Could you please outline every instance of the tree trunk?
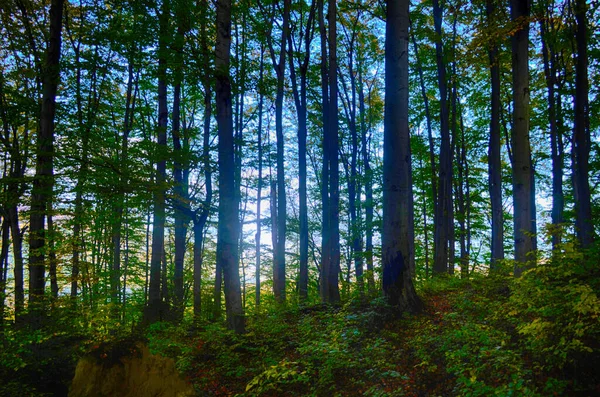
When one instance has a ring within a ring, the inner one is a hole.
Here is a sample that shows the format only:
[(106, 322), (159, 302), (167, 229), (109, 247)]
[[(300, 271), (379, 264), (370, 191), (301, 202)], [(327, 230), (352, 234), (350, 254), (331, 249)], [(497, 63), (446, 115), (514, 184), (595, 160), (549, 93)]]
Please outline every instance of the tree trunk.
[(337, 67), (337, 21), (336, 0), (328, 0), (328, 18), (329, 69), (328, 73), (329, 93), (329, 114), (328, 118), (329, 126), (328, 134), (329, 142), (329, 188), (330, 200), (329, 211), (330, 249), (328, 298), (328, 302), (333, 303), (339, 302), (340, 298), (339, 286), (340, 254), (339, 209), (339, 175), (338, 108)]
[(411, 165), (410, 138), (408, 119), (409, 89), (408, 73), (409, 7), (409, 0), (388, 0), (386, 12), (385, 75), (384, 150), (383, 169), (383, 215), (382, 248), (383, 284), (384, 294), (389, 303), (410, 311), (421, 310), (422, 304), (414, 289), (411, 276), (411, 270), (414, 266), (414, 220)]
[(589, 125), (589, 104), (588, 93), (589, 89), (588, 74), (587, 28), (587, 0), (575, 0), (575, 8), (576, 30), (575, 34), (577, 49), (575, 81), (575, 91), (574, 106), (575, 110), (573, 142), (574, 158), (575, 159), (573, 181), (575, 193), (576, 230), (578, 242), (583, 249), (589, 248), (594, 240), (594, 230), (592, 218), (590, 190), (588, 175), (589, 171), (590, 136)]
[[(271, 40), (268, 41), (273, 65), (276, 72), (277, 80), (277, 86), (275, 102), (276, 124), (276, 140), (277, 154), (276, 158), (277, 182), (277, 208), (278, 212), (277, 217), (277, 243), (274, 247), (273, 287), (275, 299), (278, 303), (284, 303), (286, 298), (285, 289), (286, 280), (285, 267), (286, 218), (286, 204), (284, 162), (283, 108), (286, 57), (286, 46), (288, 41), (289, 29), (289, 24), (291, 0), (283, 0), (283, 12), (281, 30), (281, 38), (279, 52), (279, 59), (276, 61), (275, 51)], [(275, 17), (276, 3), (273, 3), (273, 21)]]
[(1, 234), (0, 266), (0, 334), (3, 333), (5, 306), (6, 290), (6, 286), (8, 263), (8, 257), (10, 241), (9, 242), (10, 225), (10, 221), (4, 216), (2, 221)]
[(450, 221), (452, 214), (452, 155), (448, 114), (446, 65), (444, 61), (442, 38), (442, 25), (443, 11), (438, 0), (433, 0), (433, 10), (436, 35), (436, 56), (440, 101), (440, 133), (441, 137), (438, 196), (435, 209), (434, 258), (433, 272), (437, 274), (442, 274), (448, 272), (450, 255), (449, 251), (450, 237)]
[[(203, 69), (203, 84), (205, 93), (204, 97), (203, 134), (203, 159), (205, 183), (206, 195), (198, 217), (198, 209), (194, 218), (194, 276), (193, 286), (194, 298), (194, 317), (196, 321), (200, 319), (202, 302), (201, 297), (202, 273), (204, 234), (212, 203), (213, 188), (212, 185), (212, 167), (210, 159), (210, 139), (212, 107), (211, 75), (208, 62), (206, 62)], [(201, 6), (201, 46), (204, 59), (208, 59), (209, 55), (209, 51), (207, 42), (206, 21), (206, 17), (205, 13), (208, 6), (205, 0)]]
[(39, 306), (42, 302), (45, 288), (45, 269), (44, 265), (46, 244), (45, 221), (48, 206), (52, 199), (53, 181), (54, 135), (57, 90), (60, 77), (60, 64), (62, 19), (64, 0), (52, 0), (49, 13), (50, 27), (49, 44), (44, 68), (42, 101), (39, 132), (37, 142), (36, 170), (31, 197), (31, 204), (29, 240), (29, 302), (34, 314), (32, 318), (36, 326), (42, 315)]
[(539, 19), (545, 79), (548, 93), (548, 114), (550, 135), (552, 166), (552, 210), (551, 214), (553, 229), (551, 230), (553, 251), (559, 249), (561, 242), (561, 225), (564, 220), (564, 204), (563, 181), (563, 155), (558, 142), (562, 140), (558, 126), (558, 122), (556, 84), (556, 77), (557, 73), (556, 66), (555, 42), (552, 38), (550, 31), (554, 32), (554, 23), (550, 17), (551, 10), (548, 5), (547, 8), (543, 8), (539, 11), (543, 14)]
[[(313, 24), (315, 13), (316, 2), (312, 0), (310, 11), (305, 29), (301, 34), (300, 39), (304, 38), (305, 53), (303, 59), (299, 59), (299, 63), (298, 72), (300, 76), (300, 86), (298, 86), (294, 61), (294, 52), (292, 35), (288, 35), (288, 46), (290, 70), (290, 75), (298, 121), (298, 128), (299, 184), (299, 264), (298, 290), (300, 302), (305, 302), (308, 297), (308, 258), (309, 240), (307, 194), (307, 163), (306, 159), (307, 151), (307, 76), (310, 57), (310, 50), (313, 34)], [(262, 105), (262, 95), (261, 97), (260, 107)], [(262, 107), (259, 113), (262, 114)]]
[(515, 263), (514, 272), (517, 277), (530, 266), (526, 263), (534, 264), (535, 260), (534, 252), (536, 248), (535, 225), (536, 218), (535, 211), (535, 193), (529, 134), (529, 72), (528, 68), (529, 24), (529, 1), (511, 0), (511, 20), (518, 25), (515, 33), (512, 38), (513, 96), (513, 130), (512, 134), (513, 170), (514, 235), (515, 239)]
[(231, 88), (229, 73), (231, 38), (231, 0), (217, 0), (217, 36), (215, 49), (216, 53), (215, 67), (217, 116), (219, 143), (218, 145), (219, 187), (220, 194), (219, 201), (218, 230), (216, 260), (221, 266), (224, 277), (226, 310), (228, 327), (238, 333), (243, 333), (245, 329), (245, 323), (240, 290), (238, 244), (239, 227), (237, 195), (234, 191), (234, 151)]
[(49, 266), (49, 273), (51, 292), (51, 297), (54, 299), (58, 298), (58, 294), (59, 290), (57, 276), (57, 260), (55, 246), (54, 242), (56, 237), (55, 233), (56, 233), (54, 225), (53, 216), (53, 212), (52, 203), (50, 201), (48, 209), (47, 221), (48, 225), (47, 230), (48, 256), (49, 256), (48, 262)]
[[(498, 262), (504, 259), (504, 242), (502, 190), (501, 159), (500, 100), (500, 70), (498, 52), (498, 45), (492, 41), (488, 50), (488, 54), (490, 65), (491, 87), (491, 108), (490, 131), (488, 158), (489, 191), (491, 202), (492, 219), (491, 234), (491, 255), (490, 270), (497, 270)], [(494, 23), (496, 6), (494, 0), (486, 0), (486, 10), (487, 22), (490, 26)]]
[(188, 152), (189, 140), (185, 128), (181, 129), (181, 95), (184, 70), (183, 49), (186, 31), (186, 18), (182, 9), (178, 8), (177, 14), (178, 26), (174, 46), (174, 54), (177, 68), (174, 73), (175, 80), (172, 119), (172, 130), (175, 162), (174, 160), (174, 216), (175, 220), (174, 233), (175, 256), (174, 261), (174, 319), (179, 322), (183, 319), (184, 309), (184, 263), (186, 248), (186, 241), (189, 218), (189, 204), (188, 179), (189, 171)]
[(263, 133), (262, 129), (263, 117), (263, 107), (264, 97), (263, 93), (264, 75), (264, 46), (261, 46), (261, 54), (259, 72), (259, 83), (258, 93), (259, 97), (258, 110), (257, 147), (258, 145), (258, 179), (257, 194), (256, 217), (255, 253), (255, 300), (255, 304), (257, 311), (260, 306), (261, 294), (261, 210), (262, 198), (263, 176), (262, 172), (263, 164), (263, 146), (262, 137)]
[(161, 264), (164, 254), (165, 210), (166, 161), (165, 156), (167, 141), (168, 110), (167, 105), (167, 84), (166, 80), (167, 66), (167, 38), (169, 19), (169, 0), (163, 0), (161, 12), (159, 16), (158, 83), (158, 124), (157, 128), (158, 138), (158, 154), (156, 172), (156, 187), (153, 194), (154, 212), (152, 238), (152, 249), (150, 263), (150, 278), (148, 296), (148, 303), (146, 308), (145, 323), (150, 324), (163, 319), (163, 303), (161, 297)]
[(330, 111), (329, 104), (328, 74), (327, 37), (327, 33), (324, 18), (324, 0), (318, 0), (319, 28), (321, 47), (321, 59), (320, 66), (321, 72), (322, 112), (323, 135), (322, 144), (322, 149), (323, 153), (321, 187), (322, 213), (322, 238), (320, 280), (320, 291), (321, 301), (325, 303), (329, 302), (329, 283), (331, 264), (330, 217), (329, 183), (330, 175), (330, 163), (329, 159), (330, 155), (330, 141), (329, 136), (330, 132), (329, 115)]
[(361, 128), (361, 152), (364, 169), (365, 201), (364, 207), (365, 209), (365, 252), (364, 250), (367, 272), (367, 285), (369, 293), (373, 294), (375, 291), (374, 268), (373, 263), (373, 218), (374, 214), (373, 193), (373, 173), (370, 165), (369, 146), (369, 140), (367, 128), (363, 78), (361, 67), (358, 71), (359, 85), (359, 109)]

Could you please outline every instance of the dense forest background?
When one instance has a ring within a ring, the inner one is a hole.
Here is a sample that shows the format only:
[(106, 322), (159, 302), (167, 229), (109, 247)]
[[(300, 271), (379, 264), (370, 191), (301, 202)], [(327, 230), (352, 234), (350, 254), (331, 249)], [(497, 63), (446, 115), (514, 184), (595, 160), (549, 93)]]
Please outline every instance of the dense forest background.
[[(62, 326), (94, 338), (110, 338), (127, 331), (188, 324), (210, 330), (223, 321), (235, 334), (254, 334), (261, 315), (285, 316), (288, 310), (323, 310), (318, 304), (376, 304), (368, 312), (418, 313), (436, 308), (464, 286), (511, 302), (505, 315), (523, 314), (521, 328), (513, 323), (513, 331), (528, 338), (546, 334), (560, 359), (545, 369), (586, 362), (580, 354), (597, 355), (598, 315), (598, 261), (595, 244), (600, 216), (599, 88), (600, 82), (599, 3), (580, 0), (497, 1), (493, 0), (403, 1), (265, 0), (51, 1), (3, 0), (0, 4), (0, 109), (2, 146), (0, 192), (0, 318), (5, 347), (24, 342), (23, 335), (49, 335)], [(568, 371), (550, 381), (548, 390), (573, 387)], [(533, 290), (554, 304), (555, 312), (526, 294)], [(304, 374), (285, 360), (280, 373)], [(26, 362), (2, 356), (6, 368)], [(336, 314), (330, 325), (344, 326)]]

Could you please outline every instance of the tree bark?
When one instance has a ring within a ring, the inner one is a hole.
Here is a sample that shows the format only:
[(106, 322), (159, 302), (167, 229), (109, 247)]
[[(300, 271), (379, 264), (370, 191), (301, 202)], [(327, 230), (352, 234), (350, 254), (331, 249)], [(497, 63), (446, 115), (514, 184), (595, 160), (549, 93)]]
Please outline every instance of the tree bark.
[(589, 248), (594, 240), (594, 230), (592, 218), (590, 189), (588, 176), (589, 170), (590, 137), (589, 124), (589, 104), (588, 93), (589, 89), (588, 72), (587, 29), (587, 0), (575, 0), (575, 13), (576, 27), (575, 36), (577, 49), (575, 81), (575, 92), (574, 105), (575, 109), (573, 142), (574, 158), (575, 159), (573, 181), (575, 193), (576, 231), (579, 244), (583, 249)]
[(389, 303), (410, 311), (420, 311), (422, 304), (414, 289), (411, 276), (411, 270), (414, 266), (414, 221), (410, 140), (408, 119), (409, 87), (408, 74), (409, 0), (387, 0), (386, 5), (385, 80), (384, 147), (383, 172), (383, 215), (382, 248), (383, 284), (384, 294)]
[(321, 47), (321, 58), (320, 67), (321, 71), (322, 115), (323, 132), (322, 145), (322, 167), (321, 190), (322, 212), (322, 239), (321, 258), (320, 281), (320, 296), (323, 303), (329, 302), (329, 283), (331, 264), (330, 217), (330, 204), (329, 195), (330, 163), (329, 159), (330, 153), (330, 141), (329, 136), (330, 132), (329, 115), (330, 110), (329, 105), (328, 73), (327, 38), (327, 32), (324, 19), (324, 0), (318, 0), (319, 28)]
[(531, 265), (535, 262), (534, 252), (536, 248), (535, 225), (536, 220), (535, 209), (535, 198), (534, 177), (531, 158), (531, 152), (529, 136), (529, 84), (528, 56), (529, 36), (529, 0), (511, 0), (511, 21), (517, 25), (517, 29), (512, 38), (513, 96), (513, 126), (512, 137), (513, 167), (513, 194), (514, 216), (515, 260), (514, 274), (518, 276)]
[[(283, 123), (283, 110), (284, 88), (286, 61), (286, 46), (288, 41), (289, 29), (289, 24), (291, 0), (283, 0), (283, 12), (281, 30), (281, 37), (279, 53), (279, 59), (276, 61), (275, 51), (271, 40), (269, 40), (269, 45), (273, 66), (276, 72), (277, 80), (277, 86), (275, 102), (276, 124), (276, 142), (277, 154), (276, 158), (277, 182), (277, 223), (277, 244), (274, 249), (273, 287), (275, 299), (278, 303), (283, 303), (286, 299), (285, 286), (286, 282), (285, 263), (286, 221), (287, 220), (286, 211), (285, 177), (284, 170), (284, 146)], [(274, 3), (273, 16), (273, 21), (275, 17), (275, 5)]]
[(261, 209), (262, 199), (263, 177), (263, 144), (262, 140), (263, 130), (263, 112), (264, 96), (263, 92), (264, 78), (264, 46), (261, 46), (261, 54), (259, 70), (258, 95), (259, 95), (258, 112), (257, 145), (258, 147), (258, 179), (257, 194), (256, 217), (255, 253), (255, 304), (257, 310), (260, 307), (261, 295)]
[(185, 130), (185, 125), (181, 129), (181, 95), (184, 71), (183, 48), (187, 26), (185, 10), (178, 8), (177, 15), (178, 24), (175, 42), (173, 46), (175, 61), (175, 66), (174, 76), (175, 80), (172, 116), (172, 130), (175, 162), (174, 160), (174, 216), (175, 220), (174, 231), (175, 246), (174, 269), (174, 320), (179, 321), (183, 320), (184, 308), (184, 263), (186, 248), (186, 241), (189, 218), (189, 195), (188, 186), (189, 164), (188, 159), (189, 139)]
[(167, 70), (167, 39), (169, 19), (169, 0), (163, 0), (159, 17), (158, 75), (158, 121), (157, 132), (158, 154), (156, 170), (156, 186), (153, 194), (154, 210), (152, 238), (152, 249), (150, 263), (150, 278), (148, 294), (148, 303), (146, 308), (145, 323), (150, 324), (162, 320), (165, 314), (161, 294), (161, 263), (163, 262), (164, 250), (165, 216), (165, 206), (166, 162), (165, 155), (167, 143), (167, 129), (168, 119), (166, 74)]
[[(300, 79), (299, 86), (297, 78), (296, 69), (294, 62), (294, 52), (292, 35), (288, 35), (288, 44), (290, 75), (298, 122), (298, 136), (299, 176), (299, 264), (298, 290), (300, 302), (305, 302), (308, 297), (308, 256), (309, 240), (307, 194), (307, 163), (306, 159), (307, 149), (307, 76), (310, 57), (310, 51), (313, 35), (313, 26), (316, 2), (312, 0), (305, 30), (300, 33), (300, 40), (304, 39), (304, 57), (299, 59), (298, 71)], [(259, 114), (262, 114), (262, 107), (260, 107)], [(259, 105), (262, 106), (262, 96)]]
[(562, 141), (561, 133), (558, 128), (558, 122), (556, 85), (557, 81), (556, 76), (557, 72), (556, 67), (555, 41), (551, 37), (550, 31), (554, 31), (554, 22), (550, 16), (552, 11), (549, 5), (542, 4), (540, 11), (541, 14), (539, 19), (545, 80), (548, 94), (548, 118), (550, 135), (552, 166), (552, 207), (551, 216), (553, 228), (551, 231), (553, 251), (559, 249), (561, 242), (561, 225), (564, 220), (564, 211), (563, 172), (564, 158), (559, 142)]
[(48, 206), (52, 199), (53, 179), (54, 135), (56, 107), (56, 97), (58, 85), (60, 78), (60, 64), (62, 19), (64, 0), (52, 0), (49, 17), (50, 23), (50, 39), (44, 68), (42, 100), (40, 122), (37, 144), (36, 170), (31, 197), (31, 206), (29, 240), (29, 301), (31, 308), (34, 312), (32, 319), (36, 326), (44, 312), (39, 311), (43, 298), (45, 286), (45, 268), (44, 264), (45, 256), (44, 252), (47, 242), (44, 229)]
[(328, 287), (328, 302), (333, 303), (339, 302), (340, 298), (339, 286), (340, 256), (339, 206), (339, 177), (338, 106), (337, 65), (337, 23), (336, 19), (337, 13), (336, 0), (328, 0), (328, 27), (329, 61), (328, 65), (329, 101), (329, 114), (328, 118), (329, 126), (328, 132), (329, 146), (329, 186), (330, 202), (329, 209), (330, 253)]
[[(206, 195), (198, 214), (197, 209), (194, 219), (194, 256), (193, 260), (194, 272), (193, 278), (194, 306), (194, 316), (195, 320), (200, 320), (202, 300), (201, 298), (203, 251), (205, 227), (209, 216), (212, 203), (213, 190), (212, 183), (212, 167), (210, 159), (210, 128), (212, 113), (212, 103), (211, 76), (209, 62), (205, 62), (203, 69), (204, 104), (203, 127), (203, 151), (202, 155), (203, 159)], [(208, 6), (207, 0), (203, 0), (201, 4), (201, 31), (200, 42), (203, 59), (209, 60), (209, 52), (207, 40), (206, 13)]]
[[(490, 131), (488, 157), (489, 192), (491, 201), (492, 220), (491, 233), (491, 253), (490, 270), (497, 270), (498, 262), (504, 259), (504, 248), (503, 244), (504, 240), (502, 190), (501, 157), (500, 103), (500, 70), (497, 43), (493, 42), (489, 44), (488, 54), (490, 66), (491, 86), (491, 108)], [(490, 26), (493, 24), (496, 7), (494, 0), (486, 0), (486, 12), (487, 22)]]
[(441, 141), (438, 186), (438, 196), (435, 209), (434, 250), (434, 260), (433, 271), (437, 274), (442, 274), (448, 272), (449, 268), (450, 221), (452, 214), (452, 152), (451, 148), (447, 98), (447, 87), (446, 66), (443, 54), (442, 33), (442, 24), (443, 12), (438, 0), (433, 0), (433, 10), (436, 35), (436, 58), (440, 99), (440, 129)]
[(364, 206), (365, 210), (365, 259), (367, 271), (367, 285), (369, 293), (373, 294), (375, 291), (374, 268), (373, 263), (373, 218), (374, 214), (373, 191), (372, 185), (373, 183), (373, 172), (370, 165), (369, 144), (369, 135), (367, 129), (363, 77), (361, 67), (358, 71), (359, 85), (359, 109), (361, 128), (361, 153), (364, 170), (365, 200)]
[(234, 191), (234, 151), (232, 109), (231, 88), (229, 73), (231, 38), (231, 0), (217, 0), (217, 36), (215, 49), (216, 53), (215, 67), (217, 118), (219, 142), (218, 148), (219, 184), (219, 205), (216, 261), (221, 264), (224, 278), (226, 311), (228, 327), (238, 333), (243, 333), (245, 329), (244, 315), (241, 298), (239, 271), (238, 239), (239, 227), (237, 195)]

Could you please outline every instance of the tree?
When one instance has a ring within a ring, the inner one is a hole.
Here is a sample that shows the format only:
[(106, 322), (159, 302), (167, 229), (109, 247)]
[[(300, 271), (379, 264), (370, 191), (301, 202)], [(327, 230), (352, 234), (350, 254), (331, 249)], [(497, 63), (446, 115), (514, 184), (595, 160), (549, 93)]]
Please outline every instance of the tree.
[(166, 157), (168, 113), (167, 100), (167, 37), (169, 26), (170, 0), (163, 0), (159, 17), (158, 74), (158, 110), (157, 143), (158, 159), (156, 169), (156, 185), (153, 195), (154, 212), (152, 238), (152, 252), (150, 262), (150, 276), (148, 302), (145, 315), (145, 321), (149, 324), (163, 319), (166, 314), (161, 293), (161, 263), (163, 263), (164, 249), (165, 215), (166, 175)]
[(231, 86), (229, 74), (231, 38), (231, 0), (217, 0), (217, 36), (215, 50), (216, 105), (219, 142), (218, 146), (219, 192), (219, 206), (217, 246), (216, 259), (223, 270), (225, 292), (227, 323), (229, 328), (238, 333), (243, 333), (245, 329), (241, 296), (239, 273), (238, 237), (239, 233), (238, 207), (237, 196), (234, 191), (234, 152)]
[[(502, 189), (501, 172), (501, 141), (500, 118), (500, 68), (498, 54), (498, 46), (496, 42), (492, 41), (488, 44), (488, 51), (490, 75), (491, 79), (491, 104), (490, 131), (488, 157), (489, 191), (491, 202), (492, 219), (491, 248), (491, 257), (490, 268), (494, 270), (497, 266), (497, 262), (504, 259), (504, 246)], [(495, 0), (486, 0), (486, 18), (490, 31), (493, 26), (494, 16), (496, 7)]]
[(193, 215), (194, 246), (193, 257), (193, 274), (194, 316), (197, 321), (201, 317), (201, 296), (203, 253), (205, 227), (209, 217), (213, 194), (212, 179), (212, 166), (210, 158), (210, 140), (212, 109), (212, 94), (211, 73), (209, 59), (209, 51), (207, 39), (208, 34), (207, 29), (207, 18), (208, 2), (205, 0), (200, 3), (200, 18), (201, 22), (200, 31), (200, 49), (202, 64), (201, 80), (204, 91), (204, 103), (202, 156), (204, 169), (205, 189), (206, 192), (205, 197), (200, 206)]
[(534, 175), (532, 165), (529, 132), (529, 68), (528, 64), (529, 58), (529, 13), (530, 9), (529, 0), (511, 0), (511, 20), (515, 25), (515, 32), (512, 38), (512, 60), (513, 126), (512, 137), (513, 167), (513, 195), (514, 217), (515, 262), (514, 274), (518, 277), (528, 266), (526, 262), (535, 260), (533, 256), (536, 249), (536, 221)]
[(383, 196), (382, 263), (383, 269), (383, 292), (389, 303), (410, 311), (419, 311), (422, 305), (414, 289), (411, 276), (411, 270), (414, 266), (414, 214), (412, 188), (412, 176), (410, 142), (408, 115), (409, 93), (408, 78), (409, 4), (408, 0), (387, 0), (386, 5), (385, 84), (386, 97), (384, 123)]
[(583, 0), (578, 0), (574, 3), (576, 24), (575, 35), (577, 51), (576, 59), (575, 92), (574, 105), (575, 109), (573, 143), (574, 159), (574, 168), (573, 181), (575, 197), (576, 221), (576, 230), (578, 242), (582, 248), (589, 248), (594, 240), (594, 230), (591, 218), (591, 206), (590, 189), (588, 176), (589, 170), (589, 154), (591, 145), (589, 127), (589, 102), (588, 97), (589, 85), (588, 78), (587, 23), (587, 2)]
[[(312, 0), (307, 21), (303, 27), (300, 22), (295, 27), (298, 32), (298, 42), (296, 50), (294, 46), (294, 38), (292, 34), (288, 34), (288, 44), (290, 76), (298, 122), (298, 145), (299, 167), (298, 171), (299, 183), (299, 220), (300, 256), (298, 284), (299, 297), (301, 301), (306, 301), (308, 297), (308, 256), (309, 240), (307, 194), (307, 163), (306, 159), (307, 143), (307, 77), (311, 52), (311, 45), (314, 34), (314, 20), (316, 8), (316, 2)], [(298, 68), (296, 73), (295, 58), (294, 54), (297, 54)], [(304, 52), (303, 57), (300, 50), (302, 44), (304, 44)], [(259, 112), (262, 116), (262, 95)], [(300, 76), (298, 84), (297, 72)]]
[[(42, 87), (43, 94), (37, 143), (36, 164), (36, 170), (31, 197), (31, 204), (29, 242), (30, 255), (29, 260), (29, 301), (33, 310), (38, 310), (43, 298), (45, 285), (45, 252), (47, 241), (44, 227), (48, 209), (52, 199), (53, 179), (54, 135), (57, 91), (60, 78), (60, 67), (62, 20), (64, 0), (52, 0), (49, 17), (50, 23), (50, 39), (46, 55)], [(42, 313), (36, 311), (37, 315), (32, 320), (37, 323)]]
[(338, 276), (340, 264), (339, 223), (339, 172), (338, 111), (337, 66), (337, 37), (336, 4), (335, 0), (329, 0), (327, 9), (328, 25), (326, 30), (323, 16), (324, 10), (323, 0), (319, 4), (319, 25), (321, 40), (321, 58), (323, 129), (323, 147), (322, 192), (323, 208), (321, 282), (320, 290), (322, 302), (333, 303), (340, 301)]
[[(275, 297), (278, 302), (285, 302), (286, 297), (285, 292), (285, 283), (286, 278), (285, 269), (285, 259), (286, 225), (287, 220), (286, 211), (286, 199), (284, 165), (284, 149), (283, 116), (284, 85), (286, 64), (286, 48), (288, 40), (289, 30), (289, 24), (291, 0), (284, 0), (279, 53), (279, 60), (276, 59), (275, 50), (271, 38), (271, 34), (267, 36), (273, 66), (276, 72), (277, 80), (277, 85), (275, 105), (276, 119), (276, 135), (277, 157), (276, 163), (277, 175), (277, 224), (277, 236), (274, 248), (273, 287)], [(273, 4), (272, 22), (274, 23), (276, 3), (275, 1)]]
[(177, 321), (182, 321), (184, 308), (184, 261), (186, 249), (186, 241), (189, 218), (189, 154), (189, 138), (186, 126), (181, 123), (182, 114), (181, 101), (184, 72), (183, 48), (186, 33), (189, 29), (189, 20), (186, 14), (187, 10), (184, 1), (177, 4), (176, 14), (178, 25), (173, 47), (175, 63), (174, 68), (174, 92), (172, 118), (172, 130), (175, 161), (174, 162), (174, 216), (175, 220), (174, 243), (175, 248), (174, 263), (174, 316)]
[(450, 233), (453, 226), (451, 222), (453, 209), (452, 192), (452, 154), (450, 135), (449, 117), (446, 69), (442, 37), (442, 27), (443, 11), (438, 0), (433, 0), (433, 9), (436, 38), (436, 59), (440, 100), (440, 131), (441, 139), (438, 186), (434, 221), (435, 225), (434, 246), (435, 244), (433, 272), (439, 274), (448, 272), (454, 258), (450, 255), (451, 248)]

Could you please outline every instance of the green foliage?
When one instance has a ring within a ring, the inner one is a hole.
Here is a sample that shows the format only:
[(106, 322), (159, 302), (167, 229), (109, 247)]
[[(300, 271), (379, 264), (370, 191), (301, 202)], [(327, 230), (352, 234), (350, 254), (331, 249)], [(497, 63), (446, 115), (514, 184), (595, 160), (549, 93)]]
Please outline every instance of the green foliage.
[(582, 258), (579, 253), (571, 252), (533, 268), (514, 282), (513, 293), (509, 301), (509, 317), (515, 325), (518, 332), (524, 339), (523, 343), (525, 347), (535, 359), (541, 370), (563, 369), (565, 366), (574, 365), (586, 354), (598, 354), (598, 341), (600, 337), (600, 300), (598, 296), (598, 282), (586, 268), (584, 261), (594, 261), (593, 257)]

